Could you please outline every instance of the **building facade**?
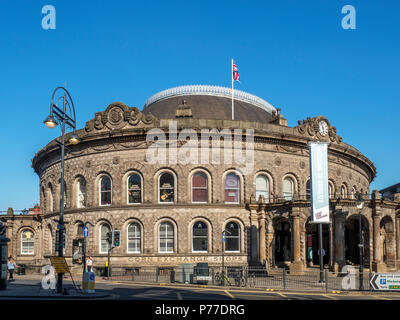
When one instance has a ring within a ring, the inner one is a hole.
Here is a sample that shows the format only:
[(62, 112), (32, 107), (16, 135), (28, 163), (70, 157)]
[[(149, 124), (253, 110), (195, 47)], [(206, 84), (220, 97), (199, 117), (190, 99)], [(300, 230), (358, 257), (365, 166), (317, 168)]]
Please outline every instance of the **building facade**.
[[(365, 267), (377, 271), (400, 269), (400, 198), (383, 199), (378, 191), (370, 191), (370, 185), (376, 174), (375, 165), (358, 150), (344, 142), (327, 118), (319, 116), (301, 121), (294, 127), (289, 127), (279, 110), (260, 98), (241, 91), (235, 91), (235, 119), (231, 120), (231, 89), (212, 86), (184, 86), (163, 91), (150, 98), (145, 104), (142, 111), (119, 102), (113, 103), (86, 123), (85, 127), (77, 132), (82, 141), (76, 145), (69, 145), (65, 158), (65, 202), (60, 204), (60, 148), (54, 140), (37, 152), (31, 164), (40, 179), (40, 214), (15, 215), (10, 212), (5, 216), (10, 241), (9, 252), (18, 262), (37, 269), (49, 263), (49, 256), (57, 254), (54, 247), (60, 205), (64, 205), (64, 217), (67, 232), (65, 254), (68, 263), (72, 265), (79, 255), (83, 239), (83, 224), (90, 222), (87, 253), (93, 257), (95, 267), (105, 267), (109, 245), (106, 240), (106, 233), (114, 229), (121, 230), (121, 246), (112, 250), (112, 266), (123, 268), (154, 266), (169, 268), (184, 263), (207, 262), (211, 265), (221, 266), (222, 232), (228, 230), (225, 245), (225, 263), (239, 266), (258, 265), (270, 268), (285, 266), (298, 273), (318, 263), (318, 236), (316, 226), (310, 223), (310, 177), (308, 141), (329, 141), (328, 160), (331, 223), (323, 226), (324, 263), (337, 272), (346, 264), (359, 264), (358, 237), (358, 219), (360, 212), (356, 205), (356, 193), (364, 194), (365, 204), (361, 211)], [(235, 159), (235, 149), (242, 150)]]

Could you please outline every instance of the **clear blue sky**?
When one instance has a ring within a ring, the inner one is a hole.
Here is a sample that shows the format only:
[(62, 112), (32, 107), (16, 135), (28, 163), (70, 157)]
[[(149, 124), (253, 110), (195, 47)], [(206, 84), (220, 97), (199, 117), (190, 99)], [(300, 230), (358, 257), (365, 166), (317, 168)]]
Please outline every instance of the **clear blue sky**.
[[(370, 189), (379, 189), (400, 182), (399, 166), (400, 36), (400, 1), (335, 0), (211, 1), (17, 1), (0, 1), (0, 61), (1, 144), (0, 171), (1, 175), (0, 210), (29, 208), (39, 201), (39, 179), (31, 167), (31, 160), (37, 151), (60, 134), (59, 128), (51, 131), (41, 123), (47, 115), (52, 90), (66, 81), (76, 106), (78, 127), (82, 128), (95, 112), (104, 110), (108, 104), (117, 101), (141, 108), (148, 97), (163, 89), (186, 84), (206, 84), (231, 86), (230, 59), (235, 58), (242, 79), (237, 88), (259, 96), (280, 108), (292, 127), (308, 116), (325, 115), (346, 143), (353, 145), (373, 161), (377, 168), (378, 174)], [(356, 30), (344, 30), (341, 26), (342, 16), (341, 9), (346, 3), (356, 7)], [(41, 28), (42, 8), (47, 3), (56, 8), (56, 30), (45, 30)]]

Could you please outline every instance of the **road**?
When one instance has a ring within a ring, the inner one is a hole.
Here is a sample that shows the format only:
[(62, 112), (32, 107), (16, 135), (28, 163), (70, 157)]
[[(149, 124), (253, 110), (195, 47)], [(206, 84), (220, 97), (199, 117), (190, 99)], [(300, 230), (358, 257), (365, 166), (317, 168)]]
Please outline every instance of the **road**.
[[(126, 281), (107, 281), (101, 280), (96, 282), (96, 292), (108, 294), (108, 299), (117, 300), (221, 300), (320, 300), (400, 300), (400, 293), (352, 293), (342, 292), (338, 294), (334, 293), (304, 292), (286, 291), (277, 290), (273, 291), (239, 288), (241, 289), (231, 288), (205, 287), (168, 284), (139, 284)], [(17, 279), (15, 283), (26, 286), (27, 289), (34, 287), (38, 288), (41, 284), (41, 280), (31, 279)], [(65, 286), (71, 288), (73, 284), (68, 280), (64, 281)]]

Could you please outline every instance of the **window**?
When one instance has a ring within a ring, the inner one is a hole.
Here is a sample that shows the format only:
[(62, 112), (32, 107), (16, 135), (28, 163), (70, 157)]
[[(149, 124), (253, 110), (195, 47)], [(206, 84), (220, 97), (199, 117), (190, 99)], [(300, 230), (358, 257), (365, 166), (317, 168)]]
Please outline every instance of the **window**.
[(107, 176), (103, 176), (100, 181), (100, 205), (102, 206), (111, 204), (111, 179)]
[(351, 198), (354, 199), (356, 198), (357, 190), (355, 186), (354, 186), (351, 191)]
[(160, 175), (159, 182), (159, 202), (162, 203), (173, 203), (174, 201), (174, 176), (170, 173), (164, 173)]
[(306, 198), (307, 200), (311, 199), (311, 187), (310, 185), (311, 183), (309, 179), (306, 184)]
[(130, 175), (127, 181), (127, 190), (128, 204), (134, 204), (141, 203), (141, 177), (137, 174), (133, 174), (131, 175)]
[(269, 202), (269, 181), (266, 175), (261, 174), (256, 177), (256, 198), (257, 202), (260, 196), (260, 195), (264, 196), (266, 202)]
[(239, 176), (234, 173), (230, 173), (226, 175), (225, 182), (225, 203), (239, 203), (240, 201), (240, 180)]
[(208, 179), (206, 174), (202, 172), (196, 172), (192, 177), (192, 202), (197, 203), (207, 203), (208, 201)]
[(208, 229), (207, 224), (201, 221), (198, 221), (194, 223), (193, 228), (193, 232), (192, 236), (193, 240), (193, 252), (207, 252), (208, 250)]
[(174, 251), (174, 229), (172, 223), (168, 222), (161, 222), (159, 226), (159, 252), (162, 253), (173, 253)]
[(239, 252), (240, 250), (240, 228), (238, 224), (234, 222), (229, 222), (226, 226), (225, 230), (229, 231), (231, 233), (226, 233), (225, 246), (225, 251), (228, 252)]
[(283, 184), (283, 196), (285, 200), (291, 200), (293, 199), (294, 189), (294, 180), (288, 177), (284, 179)]
[(77, 207), (80, 208), (85, 208), (86, 204), (86, 180), (83, 178), (79, 178), (77, 182)]
[(78, 223), (76, 235), (79, 237), (83, 237), (83, 225), (81, 222), (79, 225)]
[(102, 224), (100, 228), (100, 253), (107, 253), (110, 247), (110, 245), (108, 241), (107, 240), (107, 233), (111, 232), (111, 229), (109, 225), (107, 224)]
[(48, 203), (49, 207), (48, 208), (48, 212), (53, 212), (54, 208), (54, 204), (53, 189), (51, 184), (49, 182), (48, 189)]
[(347, 191), (345, 185), (342, 185), (340, 189), (341, 198), (344, 199), (345, 199), (347, 195)]
[(329, 196), (330, 198), (334, 198), (335, 194), (335, 193), (334, 189), (335, 190), (333, 185), (330, 181), (328, 184), (329, 194)]
[(32, 231), (28, 230), (24, 230), (21, 235), (21, 254), (28, 255), (34, 254), (34, 235)]
[(129, 223), (127, 235), (128, 236), (127, 243), (127, 252), (130, 253), (140, 253), (141, 251), (141, 232), (140, 225), (137, 223), (131, 223), (130, 225)]

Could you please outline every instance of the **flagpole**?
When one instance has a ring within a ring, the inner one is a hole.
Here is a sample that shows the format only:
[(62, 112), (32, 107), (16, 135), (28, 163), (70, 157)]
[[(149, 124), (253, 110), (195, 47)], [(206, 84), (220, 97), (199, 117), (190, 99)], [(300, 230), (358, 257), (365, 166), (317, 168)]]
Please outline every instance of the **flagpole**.
[(232, 120), (234, 120), (234, 85), (233, 70), (233, 64), (234, 62), (232, 58), (232, 62), (231, 66), (232, 70), (231, 74), (232, 82)]

